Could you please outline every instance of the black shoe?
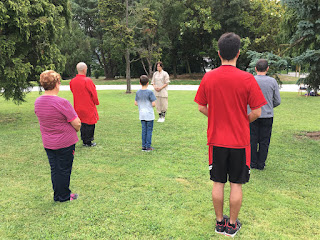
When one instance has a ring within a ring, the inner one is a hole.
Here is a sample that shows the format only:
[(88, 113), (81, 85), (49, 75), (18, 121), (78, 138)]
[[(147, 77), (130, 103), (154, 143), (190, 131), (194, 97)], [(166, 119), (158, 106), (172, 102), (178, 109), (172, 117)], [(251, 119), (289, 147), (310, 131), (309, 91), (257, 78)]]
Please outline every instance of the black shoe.
[(241, 228), (241, 224), (239, 220), (237, 219), (235, 224), (234, 225), (233, 227), (228, 220), (225, 231), (225, 235), (227, 236), (234, 237)]
[(94, 142), (92, 143), (83, 144), (84, 147), (95, 147), (97, 144)]
[(155, 149), (152, 147), (148, 148), (147, 147), (145, 151), (148, 152), (153, 151)]
[(142, 151), (146, 151), (148, 149), (146, 147), (142, 147)]
[(225, 234), (225, 231), (226, 225), (229, 219), (228, 216), (224, 215), (223, 214), (223, 218), (222, 222), (220, 222), (216, 221), (215, 232), (219, 234)]

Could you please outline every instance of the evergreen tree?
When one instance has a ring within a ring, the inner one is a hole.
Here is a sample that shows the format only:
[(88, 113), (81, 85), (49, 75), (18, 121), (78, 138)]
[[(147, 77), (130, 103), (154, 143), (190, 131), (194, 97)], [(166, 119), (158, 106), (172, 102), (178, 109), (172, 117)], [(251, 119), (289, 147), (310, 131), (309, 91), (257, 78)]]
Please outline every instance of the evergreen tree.
[(61, 54), (56, 42), (61, 36), (61, 32), (68, 22), (70, 15), (68, 7), (68, 0), (9, 0), (0, 2), (0, 83), (1, 95), (7, 100), (11, 99), (17, 103), (24, 101), (25, 95), (25, 89), (30, 85), (30, 80), (38, 80), (41, 72), (47, 69), (52, 69), (62, 73), (65, 63), (65, 57)]
[(309, 76), (304, 80), (305, 85), (306, 84), (316, 92), (319, 90), (320, 84), (320, 18), (319, 20), (320, 12), (320, 0), (283, 0), (283, 2), (293, 13), (297, 21), (293, 21), (293, 24), (297, 22), (297, 26), (288, 26), (289, 30), (295, 27), (295, 32), (292, 32), (291, 39), (291, 47), (298, 49), (299, 55), (294, 58), (293, 61), (298, 64), (303, 65), (310, 64), (309, 72)]

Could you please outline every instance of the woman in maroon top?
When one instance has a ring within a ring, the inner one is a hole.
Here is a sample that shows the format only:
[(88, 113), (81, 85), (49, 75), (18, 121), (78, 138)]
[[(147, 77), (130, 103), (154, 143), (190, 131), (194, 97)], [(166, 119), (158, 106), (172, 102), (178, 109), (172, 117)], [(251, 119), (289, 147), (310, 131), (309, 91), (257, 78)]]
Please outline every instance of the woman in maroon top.
[(61, 76), (53, 70), (47, 70), (40, 75), (40, 83), (45, 91), (44, 95), (36, 99), (35, 104), (35, 113), (37, 116), (39, 121), (43, 144), (48, 157), (51, 169), (51, 177), (54, 193), (54, 201), (58, 201), (62, 202), (77, 199), (78, 195), (76, 194), (71, 194), (69, 187), (75, 148), (75, 143), (78, 142), (77, 132), (81, 126), (81, 122), (69, 101), (63, 98), (58, 97)]

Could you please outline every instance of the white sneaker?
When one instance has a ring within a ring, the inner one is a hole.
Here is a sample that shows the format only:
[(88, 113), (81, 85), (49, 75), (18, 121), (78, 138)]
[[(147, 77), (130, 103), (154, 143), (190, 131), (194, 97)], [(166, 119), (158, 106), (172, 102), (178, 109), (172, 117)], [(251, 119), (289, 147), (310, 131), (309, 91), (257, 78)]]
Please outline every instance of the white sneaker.
[(165, 122), (165, 118), (163, 117), (161, 122)]
[(163, 118), (159, 118), (157, 122), (163, 122), (163, 119), (162, 121)]

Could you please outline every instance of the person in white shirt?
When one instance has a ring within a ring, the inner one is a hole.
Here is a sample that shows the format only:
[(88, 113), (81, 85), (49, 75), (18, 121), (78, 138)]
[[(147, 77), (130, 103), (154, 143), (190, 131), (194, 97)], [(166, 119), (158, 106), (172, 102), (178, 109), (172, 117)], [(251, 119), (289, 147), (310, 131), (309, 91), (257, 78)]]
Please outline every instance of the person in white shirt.
[(153, 85), (155, 91), (155, 95), (157, 99), (156, 102), (156, 109), (159, 115), (159, 118), (157, 122), (164, 122), (165, 120), (165, 116), (168, 106), (168, 86), (170, 82), (169, 78), (169, 74), (165, 71), (163, 69), (163, 63), (158, 61), (156, 65), (157, 69), (157, 70), (153, 75), (151, 84)]

